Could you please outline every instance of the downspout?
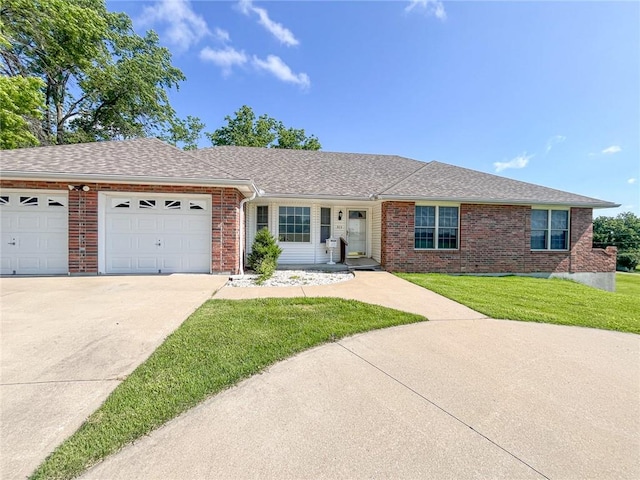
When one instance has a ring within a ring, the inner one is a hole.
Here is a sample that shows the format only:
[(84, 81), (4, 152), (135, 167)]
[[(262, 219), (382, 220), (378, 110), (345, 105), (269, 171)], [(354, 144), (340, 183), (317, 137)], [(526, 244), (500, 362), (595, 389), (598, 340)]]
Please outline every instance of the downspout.
[(240, 212), (239, 225), (239, 275), (232, 276), (232, 278), (244, 278), (244, 240), (245, 234), (244, 207), (247, 202), (254, 200), (259, 193), (258, 189), (252, 183), (252, 187), (254, 191), (251, 197), (245, 198), (240, 202), (239, 208)]

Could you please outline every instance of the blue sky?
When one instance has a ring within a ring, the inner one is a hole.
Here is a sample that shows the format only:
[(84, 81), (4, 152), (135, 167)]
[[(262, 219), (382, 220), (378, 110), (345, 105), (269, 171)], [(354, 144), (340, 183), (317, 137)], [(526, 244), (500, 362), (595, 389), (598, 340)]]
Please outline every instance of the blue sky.
[[(325, 151), (395, 154), (426, 161), (435, 160), (620, 203), (622, 208), (596, 211), (596, 215), (614, 215), (624, 210), (640, 214), (640, 2), (454, 1), (282, 1), (278, 2), (161, 0), (128, 2), (108, 1), (109, 10), (127, 12), (139, 32), (153, 28), (173, 54), (173, 62), (188, 78), (170, 98), (179, 116), (200, 116), (210, 132), (224, 124), (224, 118), (246, 103), (257, 115), (266, 114), (318, 137)], [(200, 146), (211, 146), (204, 137)]]

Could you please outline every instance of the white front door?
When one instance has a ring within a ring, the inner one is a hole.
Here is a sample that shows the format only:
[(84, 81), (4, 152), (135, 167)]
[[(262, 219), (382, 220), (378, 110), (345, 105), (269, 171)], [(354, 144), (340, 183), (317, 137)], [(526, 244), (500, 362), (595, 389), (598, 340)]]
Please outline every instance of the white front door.
[(0, 191), (0, 218), (1, 222), (0, 237), (0, 273), (4, 275), (47, 274), (68, 274), (68, 193), (63, 191), (42, 192), (44, 191)]
[(105, 247), (105, 273), (209, 273), (211, 268), (211, 204), (209, 196), (193, 197), (165, 195), (134, 196), (123, 194), (112, 194), (104, 197), (105, 225), (104, 237)]
[(367, 248), (366, 240), (367, 238), (367, 214), (366, 210), (349, 210), (348, 213), (347, 238), (348, 244), (348, 256), (357, 257), (366, 256)]

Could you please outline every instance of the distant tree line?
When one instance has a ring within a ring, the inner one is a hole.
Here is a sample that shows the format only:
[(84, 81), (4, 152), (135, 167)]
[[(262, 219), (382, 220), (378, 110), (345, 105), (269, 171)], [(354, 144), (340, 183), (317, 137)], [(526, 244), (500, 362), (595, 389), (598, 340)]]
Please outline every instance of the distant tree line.
[(617, 265), (619, 269), (633, 271), (640, 263), (640, 218), (631, 212), (624, 212), (615, 217), (600, 216), (595, 219), (593, 223), (593, 243), (594, 247), (603, 248), (607, 246), (614, 246), (618, 248)]

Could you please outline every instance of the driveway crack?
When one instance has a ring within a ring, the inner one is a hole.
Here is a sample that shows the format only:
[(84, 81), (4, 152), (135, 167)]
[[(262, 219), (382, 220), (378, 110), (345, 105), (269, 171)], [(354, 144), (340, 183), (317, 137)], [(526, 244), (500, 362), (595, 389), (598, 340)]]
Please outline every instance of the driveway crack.
[(339, 342), (334, 342), (338, 345), (353, 355), (377, 370), (395, 382), (411, 392), (420, 398), (441, 411), (453, 419), (471, 430), (478, 435), (516, 460), (543, 477), (548, 480), (551, 480), (548, 476), (541, 472), (521, 458), (496, 442), (463, 420), (428, 398), (422, 394), (373, 363), (345, 346)]

